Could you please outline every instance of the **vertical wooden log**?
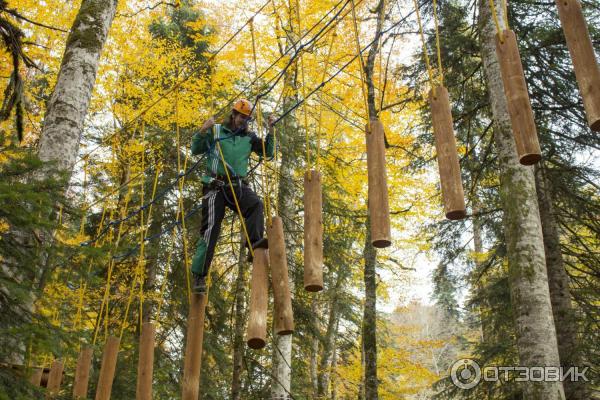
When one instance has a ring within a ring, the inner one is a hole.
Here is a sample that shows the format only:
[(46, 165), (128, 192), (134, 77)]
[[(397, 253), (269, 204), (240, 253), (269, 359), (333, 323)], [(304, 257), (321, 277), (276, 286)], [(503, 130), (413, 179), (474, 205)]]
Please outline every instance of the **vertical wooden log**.
[(593, 131), (600, 131), (600, 68), (594, 50), (588, 29), (579, 0), (555, 0), (557, 5), (561, 22), (574, 67), (575, 73), (586, 112), (589, 126)]
[(137, 400), (152, 400), (153, 393), (152, 390), (153, 368), (154, 358), (155, 332), (155, 328), (153, 322), (147, 322), (142, 324), (142, 329), (139, 344), (138, 374), (137, 378), (136, 397)]
[(522, 66), (515, 33), (511, 30), (504, 30), (501, 36), (496, 36), (496, 50), (498, 55), (503, 83), (514, 136), (520, 163), (524, 165), (532, 165), (541, 160), (541, 151), (538, 139), (537, 132)]
[(120, 338), (112, 336), (110, 336), (107, 340), (104, 348), (98, 384), (96, 392), (95, 400), (109, 400), (111, 395), (112, 388), (116, 367), (120, 343)]
[(42, 377), (44, 369), (42, 368), (34, 368), (32, 371), (30, 378), (30, 383), (38, 388), (41, 384)]
[(279, 217), (272, 217), (271, 225), (267, 228), (269, 243), (269, 254), (272, 277), (272, 281), (274, 298), (274, 322), (275, 330), (278, 335), (288, 335), (293, 333), (294, 329), (293, 313), (289, 285), (288, 269), (282, 219)]
[(323, 290), (323, 232), (322, 209), (322, 194), (321, 175), (319, 171), (312, 170), (306, 172), (304, 178), (304, 286), (306, 291), (313, 292), (317, 292)]
[(47, 385), (47, 398), (54, 398), (59, 394), (62, 378), (64, 366), (62, 360), (55, 360), (52, 364), (49, 375)]
[(384, 248), (391, 245), (391, 230), (390, 225), (388, 193), (383, 124), (378, 120), (371, 120), (366, 129), (367, 160), (368, 174), (368, 204), (372, 237), (372, 245), (377, 248)]
[(76, 367), (75, 378), (73, 388), (73, 397), (75, 400), (86, 399), (88, 390), (90, 371), (93, 353), (93, 349), (90, 347), (86, 347), (81, 350), (78, 359)]
[(442, 193), (446, 217), (451, 220), (456, 220), (465, 218), (466, 214), (464, 195), (458, 158), (448, 91), (444, 86), (437, 86), (430, 91), (429, 100), (431, 109), (433, 126)]
[(207, 302), (207, 296), (203, 294), (193, 294), (191, 301), (188, 319), (188, 326), (186, 342), (186, 351), (184, 361), (183, 393), (182, 400), (198, 400), (199, 394), (202, 354), (204, 328), (205, 310)]
[(251, 289), (249, 307), (249, 317), (247, 331), (247, 343), (250, 348), (255, 349), (260, 349), (266, 346), (267, 328), (268, 290), (268, 277), (267, 273), (268, 261), (268, 249), (254, 249), (254, 256), (251, 283)]

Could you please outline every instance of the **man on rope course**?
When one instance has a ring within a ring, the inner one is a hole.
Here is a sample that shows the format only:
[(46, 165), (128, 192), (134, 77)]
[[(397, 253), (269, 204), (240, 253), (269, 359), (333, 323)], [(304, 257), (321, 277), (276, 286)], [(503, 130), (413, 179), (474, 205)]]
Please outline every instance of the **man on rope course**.
[[(249, 159), (252, 151), (262, 157), (264, 151), (267, 158), (273, 157), (274, 150), (273, 127), (275, 116), (271, 115), (268, 120), (269, 132), (265, 140), (258, 137), (256, 133), (248, 131), (248, 125), (252, 118), (253, 105), (247, 100), (241, 99), (234, 104), (228, 120), (223, 124), (215, 124), (213, 117), (207, 120), (193, 137), (191, 150), (193, 155), (206, 153), (206, 160), (202, 181), (203, 185), (201, 234), (191, 266), (193, 281), (192, 292), (197, 293), (206, 293), (206, 280), (225, 213), (225, 206), (236, 212), (236, 199), (246, 224), (247, 234), (254, 249), (268, 247), (267, 239), (263, 237), (264, 233), (264, 221), (263, 200), (249, 187), (247, 179)], [(248, 261), (252, 261), (252, 255), (249, 251)], [(231, 187), (227, 175), (227, 171), (231, 180)]]

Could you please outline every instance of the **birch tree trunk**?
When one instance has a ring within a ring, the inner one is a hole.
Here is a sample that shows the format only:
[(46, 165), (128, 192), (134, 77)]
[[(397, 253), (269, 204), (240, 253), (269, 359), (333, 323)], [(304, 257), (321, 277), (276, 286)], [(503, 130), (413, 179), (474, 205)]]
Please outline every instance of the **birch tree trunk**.
[[(39, 158), (43, 161), (55, 161), (58, 170), (67, 174), (67, 180), (71, 173), (77, 156), (79, 141), (95, 80), (99, 56), (115, 14), (117, 1), (83, 0), (82, 4), (67, 40), (66, 47), (55, 88), (49, 102), (40, 137)], [(39, 279), (37, 291), (32, 290), (27, 298), (23, 299), (23, 308), (26, 313), (33, 313), (37, 293), (42, 291), (49, 273), (51, 261), (50, 252), (41, 251), (36, 266), (37, 270), (32, 272), (32, 276), (27, 276), (22, 269), (12, 268), (13, 260), (0, 260), (0, 267), (3, 273), (19, 282), (36, 281), (35, 273)], [(21, 247), (28, 247), (37, 242), (30, 233), (15, 228), (12, 233)], [(23, 364), (24, 343), (15, 343), (10, 362), (17, 364)], [(54, 238), (50, 232), (39, 231), (38, 238), (44, 244), (49, 244)]]
[[(552, 202), (552, 190), (543, 169), (536, 166), (535, 171), (536, 186), (543, 234), (546, 264), (552, 308), (556, 330), (559, 354), (562, 366), (566, 368), (574, 366), (581, 366), (581, 355), (578, 347), (577, 324), (571, 302), (570, 287), (570, 280), (565, 268), (561, 250), (559, 234)], [(567, 380), (563, 383), (567, 400), (584, 400), (590, 398), (584, 380), (575, 381)]]
[(39, 158), (43, 161), (52, 161), (56, 163), (56, 168), (70, 177), (77, 158), (84, 121), (87, 113), (96, 77), (100, 55), (116, 12), (117, 0), (83, 0), (77, 16), (67, 40), (65, 51), (54, 90), (49, 101), (42, 129), (39, 147)]
[[(505, 234), (509, 271), (509, 282), (515, 319), (517, 343), (521, 366), (552, 366), (556, 367), (560, 365), (555, 328), (552, 314), (545, 262), (542, 232), (536, 195), (533, 168), (521, 166), (518, 161), (496, 50), (495, 40), (496, 31), (487, 0), (480, 0), (479, 24), (482, 56), (484, 69), (494, 121), (494, 138), (497, 149), (500, 168), (501, 200), (503, 205)], [(529, 400), (557, 400), (564, 399), (562, 382), (524, 382), (524, 397)], [(501, 22), (503, 13), (502, 7), (496, 6)]]

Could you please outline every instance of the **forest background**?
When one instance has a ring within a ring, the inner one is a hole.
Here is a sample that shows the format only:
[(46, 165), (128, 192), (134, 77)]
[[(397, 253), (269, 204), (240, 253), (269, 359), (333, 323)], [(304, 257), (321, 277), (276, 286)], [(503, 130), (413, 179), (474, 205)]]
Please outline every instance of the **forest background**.
[[(445, 221), (428, 101), (430, 85), (413, 1), (204, 1), (117, 1), (100, 58), (82, 131), (77, 159), (57, 175), (37, 158), (47, 110), (82, 2), (18, 0), (0, 3), (1, 28), (19, 37), (19, 55), (14, 56), (15, 43), (0, 47), (0, 79), (5, 89), (0, 117), (0, 253), (2, 268), (1, 359), (29, 367), (49, 367), (54, 359), (64, 360), (65, 376), (60, 395), (69, 399), (77, 353), (86, 344), (95, 348), (89, 394), (95, 393), (103, 343), (110, 334), (122, 337), (112, 399), (134, 398), (140, 324), (153, 320), (157, 325), (153, 394), (161, 400), (180, 397), (189, 293), (187, 269), (198, 237), (202, 188), (196, 168), (201, 159), (189, 156), (190, 138), (210, 115), (222, 120), (238, 96), (260, 104), (261, 118), (256, 118), (253, 129), (265, 135), (262, 123), (272, 113), (283, 117), (275, 129), (279, 144), (276, 159), (264, 163), (254, 158), (253, 187), (284, 220), (296, 330), (287, 345), (270, 332), (266, 349), (251, 351), (244, 342), (251, 268), (245, 259), (241, 228), (234, 213), (227, 213), (211, 273), (202, 362), (201, 399), (261, 399), (280, 394), (291, 398), (384, 399), (468, 398), (515, 399), (523, 393), (519, 382), (481, 384), (473, 390), (461, 391), (448, 382), (449, 368), (460, 358), (475, 358), (483, 365), (519, 365), (514, 296), (511, 300), (508, 241), (521, 227), (507, 222), (501, 179), (503, 161), (482, 53), (489, 16), (488, 1), (438, 0), (440, 70), (438, 66), (433, 2), (419, 2), (427, 51), (437, 80), (442, 72), (450, 94), (468, 215), (463, 221)], [(585, 396), (598, 396), (600, 271), (598, 182), (600, 138), (588, 128), (554, 2), (509, 1), (508, 23), (517, 34), (544, 160), (533, 168), (536, 185), (530, 193), (538, 202), (546, 252), (559, 256), (570, 308), (555, 325), (566, 326), (574, 339), (573, 360), (590, 368)], [(391, 248), (376, 251), (370, 244), (367, 213), (367, 180), (364, 130), (369, 115), (379, 117), (386, 129), (386, 153), (393, 240)], [(324, 290), (316, 295), (303, 290), (303, 174), (312, 167), (323, 173)], [(14, 399), (44, 396), (35, 386), (15, 384), (15, 370), (0, 369), (0, 397)], [(600, 4), (594, 1), (582, 1), (596, 54), (600, 54)], [(357, 36), (363, 51), (363, 69), (357, 59)], [(548, 280), (558, 279), (548, 265)], [(373, 368), (370, 350), (377, 354)]]

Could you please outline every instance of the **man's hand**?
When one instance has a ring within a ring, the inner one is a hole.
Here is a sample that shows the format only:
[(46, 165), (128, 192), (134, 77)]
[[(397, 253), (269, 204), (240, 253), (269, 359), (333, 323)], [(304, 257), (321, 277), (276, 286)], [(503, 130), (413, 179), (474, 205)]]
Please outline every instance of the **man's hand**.
[(205, 121), (200, 130), (200, 132), (204, 132), (212, 128), (215, 124), (214, 118), (212, 117)]

